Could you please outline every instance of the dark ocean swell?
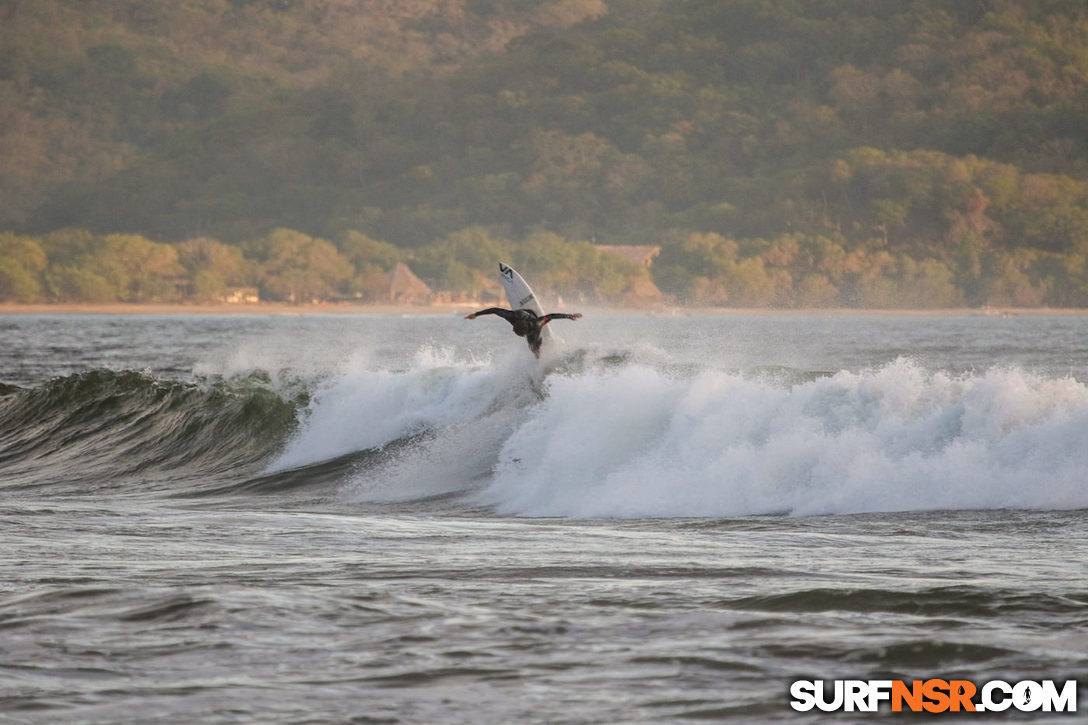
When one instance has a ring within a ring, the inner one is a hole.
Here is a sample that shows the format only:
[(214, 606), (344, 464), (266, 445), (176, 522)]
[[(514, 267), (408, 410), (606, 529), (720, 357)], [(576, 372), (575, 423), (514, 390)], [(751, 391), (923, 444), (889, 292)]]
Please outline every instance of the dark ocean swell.
[(220, 380), (195, 383), (157, 379), (141, 372), (99, 369), (57, 378), (35, 388), (6, 387), (0, 391), (0, 489), (29, 490), (42, 489), (41, 493), (80, 495), (108, 489), (139, 493), (168, 489), (182, 481), (191, 487), (194, 473), (214, 484), (216, 474), (236, 474), (256, 469), (279, 449), (295, 426), (298, 407), (306, 401), (272, 389), (266, 378), (256, 374), (240, 380)]

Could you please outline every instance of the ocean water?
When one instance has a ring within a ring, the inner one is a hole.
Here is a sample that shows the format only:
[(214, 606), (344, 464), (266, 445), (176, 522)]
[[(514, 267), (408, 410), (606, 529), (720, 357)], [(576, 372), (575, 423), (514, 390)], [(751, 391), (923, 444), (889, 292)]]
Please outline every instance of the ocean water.
[[(554, 322), (563, 344), (537, 361), (501, 320), (447, 315), (220, 316), (0, 316), (0, 722), (27, 723), (394, 723), (821, 722), (830, 718), (869, 722), (894, 716), (797, 713), (789, 707), (791, 681), (825, 679), (1078, 680), (1082, 718), (1088, 682), (1088, 316), (767, 315), (654, 316), (587, 311), (584, 320)], [(970, 716), (972, 722), (1075, 721), (1078, 716), (1039, 713)]]

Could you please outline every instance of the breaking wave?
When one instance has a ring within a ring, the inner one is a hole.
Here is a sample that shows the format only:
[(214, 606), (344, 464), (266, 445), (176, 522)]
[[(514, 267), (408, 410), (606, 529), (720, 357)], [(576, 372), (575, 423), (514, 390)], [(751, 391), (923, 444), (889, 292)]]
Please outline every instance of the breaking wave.
[(905, 358), (868, 371), (829, 374), (780, 368), (736, 371), (689, 363), (674, 364), (664, 352), (579, 350), (542, 364), (515, 347), (495, 359), (471, 359), (453, 350), (424, 348), (397, 370), (355, 359), (311, 381), (288, 383), (258, 372), (189, 382), (159, 380), (141, 372), (97, 370), (56, 379), (36, 388), (0, 387), (0, 488), (76, 495), (103, 490), (177, 496), (253, 495), (268, 492), (315, 495), (352, 505), (431, 505), (488, 508), (500, 515), (592, 517), (713, 517), (1008, 508), (1073, 509), (1088, 507), (1088, 385), (1007, 367), (962, 375), (931, 371)]
[(785, 370), (728, 371), (670, 365), (619, 354), (576, 353), (538, 368), (522, 354), (493, 361), (458, 360), (454, 354), (426, 350), (406, 370), (349, 369), (316, 389), (300, 428), (270, 469), (279, 472), (364, 450), (384, 451), (347, 471), (340, 495), (354, 502), (407, 501), (456, 494), (469, 504), (489, 506), (502, 515), (596, 517), (687, 517), (959, 509), (1088, 508), (1088, 387), (1073, 378), (1046, 378), (1013, 367), (963, 375), (928, 371), (905, 358), (872, 371), (824, 374)]

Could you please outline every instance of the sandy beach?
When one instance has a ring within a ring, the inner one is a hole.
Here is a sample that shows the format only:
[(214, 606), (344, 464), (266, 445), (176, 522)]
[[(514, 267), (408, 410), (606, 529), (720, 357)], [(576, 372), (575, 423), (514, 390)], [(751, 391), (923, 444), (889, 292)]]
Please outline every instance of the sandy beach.
[(441, 303), (430, 305), (408, 305), (354, 304), (349, 303), (296, 305), (284, 303), (262, 302), (250, 304), (109, 303), (97, 304), (62, 303), (50, 304), (0, 304), (0, 315), (43, 315), (66, 314), (105, 315), (285, 315), (376, 314), (434, 314), (451, 313), (479, 308), (476, 303)]
[[(270, 302), (249, 304), (112, 303), (96, 304), (74, 303), (44, 303), (32, 304), (0, 303), (0, 315), (314, 315), (364, 315), (369, 314), (430, 315), (469, 312), (480, 308), (484, 303), (470, 302), (456, 302), (414, 305), (334, 303), (302, 305)], [(592, 313), (641, 313), (665, 316), (731, 315), (912, 315), (924, 316), (945, 315), (961, 316), (1088, 315), (1088, 308), (1012, 308), (889, 309), (833, 308), (745, 308), (686, 306), (631, 307), (569, 304), (557, 305), (551, 304), (546, 309), (571, 310), (576, 309)]]

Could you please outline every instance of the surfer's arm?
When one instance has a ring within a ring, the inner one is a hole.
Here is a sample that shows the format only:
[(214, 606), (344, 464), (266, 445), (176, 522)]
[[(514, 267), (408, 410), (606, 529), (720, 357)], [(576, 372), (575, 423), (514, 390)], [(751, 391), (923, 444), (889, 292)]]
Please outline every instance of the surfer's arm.
[(511, 320), (512, 311), (502, 308), (492, 307), (471, 314), (466, 316), (465, 319), (474, 319), (481, 315), (493, 314), (501, 317), (509, 321)]
[(571, 314), (563, 313), (551, 313), (540, 318), (540, 326), (543, 326), (552, 320), (557, 319), (565, 319), (576, 320), (582, 317), (582, 313), (575, 313)]

